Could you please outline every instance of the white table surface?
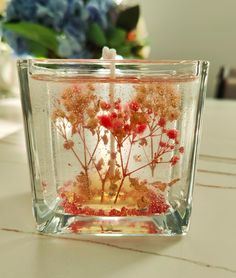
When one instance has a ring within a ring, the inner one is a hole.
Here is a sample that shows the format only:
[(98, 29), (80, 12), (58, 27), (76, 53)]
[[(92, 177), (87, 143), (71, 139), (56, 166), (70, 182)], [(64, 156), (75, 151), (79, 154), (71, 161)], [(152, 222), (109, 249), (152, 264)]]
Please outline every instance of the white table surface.
[(29, 177), (19, 101), (0, 101), (0, 278), (7, 278), (15, 277), (30, 278), (48, 277), (53, 278), (78, 278), (135, 277), (186, 277), (197, 278), (202, 277), (227, 278), (236, 277), (236, 102), (225, 101), (207, 100), (205, 110), (203, 131), (194, 196), (194, 203), (190, 233), (184, 237), (163, 238), (155, 237), (142, 238), (138, 237), (118, 237), (110, 238), (78, 236), (78, 239), (58, 238), (50, 236), (42, 236), (35, 231), (35, 225), (31, 210), (31, 198)]

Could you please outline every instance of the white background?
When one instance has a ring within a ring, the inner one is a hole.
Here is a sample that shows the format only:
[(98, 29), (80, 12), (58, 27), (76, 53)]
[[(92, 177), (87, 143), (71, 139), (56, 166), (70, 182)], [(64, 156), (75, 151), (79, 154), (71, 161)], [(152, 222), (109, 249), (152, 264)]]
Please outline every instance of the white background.
[(138, 0), (137, 2), (141, 4), (142, 13), (145, 19), (147, 25), (151, 47), (151, 53), (150, 58), (161, 59), (202, 59), (211, 61), (208, 88), (208, 96), (214, 96), (217, 77), (221, 65), (236, 67), (236, 0), (230, 0), (219, 1), (215, 0)]

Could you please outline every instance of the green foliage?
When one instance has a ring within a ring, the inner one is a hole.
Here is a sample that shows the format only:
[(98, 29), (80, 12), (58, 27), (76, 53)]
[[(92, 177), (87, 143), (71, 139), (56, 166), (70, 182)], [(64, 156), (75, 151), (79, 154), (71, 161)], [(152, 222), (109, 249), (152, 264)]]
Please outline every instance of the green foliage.
[(115, 48), (118, 47), (124, 43), (126, 38), (126, 31), (120, 28), (111, 28), (113, 29), (109, 30), (108, 35), (108, 46), (111, 47)]
[(104, 32), (100, 26), (96, 23), (92, 23), (89, 27), (88, 34), (88, 39), (89, 41), (97, 46), (102, 47), (102, 46), (106, 45), (107, 41)]
[(45, 57), (49, 57), (49, 53), (48, 49), (41, 45), (31, 40), (27, 40), (27, 44), (29, 49), (34, 55), (35, 57), (39, 57), (41, 58)]
[(51, 52), (57, 53), (58, 45), (57, 36), (60, 34), (44, 26), (38, 24), (27, 22), (19, 22), (17, 23), (4, 23), (3, 26), (4, 29), (15, 33), (26, 39), (32, 42), (30, 46), (34, 53), (38, 53), (45, 54), (45, 53), (47, 49), (53, 51)]
[(122, 28), (126, 30), (126, 31), (130, 31), (134, 29), (135, 29), (136, 26), (140, 15), (140, 9), (138, 5), (129, 8), (121, 12), (118, 17), (117, 22), (117, 26)]
[(123, 45), (117, 48), (117, 53), (122, 56), (127, 57), (131, 57), (132, 55), (131, 50), (132, 52), (132, 48), (131, 44), (127, 44)]

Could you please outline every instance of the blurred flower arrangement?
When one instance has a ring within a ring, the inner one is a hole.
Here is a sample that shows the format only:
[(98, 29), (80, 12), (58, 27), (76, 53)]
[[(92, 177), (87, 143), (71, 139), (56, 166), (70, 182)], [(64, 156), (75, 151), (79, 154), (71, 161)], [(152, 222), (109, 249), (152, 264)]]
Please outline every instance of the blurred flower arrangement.
[(5, 9), (6, 5), (6, 1), (4, 0), (0, 0), (0, 17), (1, 15)]
[(100, 58), (102, 47), (106, 45), (117, 50), (117, 54), (126, 57), (131, 57), (144, 58), (147, 54), (147, 35), (145, 31), (140, 36), (141, 29), (144, 23), (140, 19), (140, 9), (138, 5), (129, 7), (125, 5), (117, 5), (115, 1), (111, 0), (11, 0), (8, 4), (6, 10), (1, 19), (2, 31), (3, 40), (10, 45), (18, 56), (26, 56), (56, 58)]

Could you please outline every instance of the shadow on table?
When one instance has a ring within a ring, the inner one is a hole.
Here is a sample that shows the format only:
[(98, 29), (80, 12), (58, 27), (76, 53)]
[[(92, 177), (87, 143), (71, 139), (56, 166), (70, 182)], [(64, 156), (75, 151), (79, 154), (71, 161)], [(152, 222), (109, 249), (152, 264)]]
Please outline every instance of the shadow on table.
[[(38, 271), (46, 277), (46, 274), (55, 272), (56, 277), (94, 277), (98, 278), (111, 277), (122, 277), (122, 274), (129, 273), (135, 273), (139, 277), (140, 273), (136, 273), (138, 269), (144, 269), (148, 276), (148, 266), (154, 259), (157, 269), (163, 262), (163, 257), (160, 255), (165, 253), (164, 250), (169, 248), (179, 242), (181, 238), (161, 238), (153, 237), (145, 238), (139, 237), (127, 238), (102, 238), (90, 237), (84, 238), (79, 236), (78, 239), (60, 238), (55, 237), (51, 238), (45, 237), (37, 240), (37, 263)], [(137, 277), (135, 275), (131, 277)]]
[[(0, 198), (0, 228), (19, 229), (20, 231), (31, 232), (36, 232), (35, 227), (35, 223), (34, 218), (32, 214), (32, 209), (31, 196), (30, 192), (11, 196), (10, 197)], [(159, 252), (177, 243), (181, 240), (181, 237), (164, 237), (150, 236), (146, 237), (140, 236), (136, 236), (128, 237), (130, 236), (118, 237), (105, 237), (87, 236), (79, 235), (75, 238), (65, 237), (59, 239), (67, 241), (71, 240), (75, 242), (75, 245), (77, 240), (89, 243), (95, 243), (100, 245), (104, 245), (112, 247), (124, 248), (135, 249), (143, 249), (152, 247), (152, 249), (155, 249), (155, 252)]]
[(128, 237), (130, 236), (116, 237), (94, 237), (90, 236), (88, 237), (84, 236), (80, 236), (78, 240), (83, 241), (90, 243), (95, 243), (100, 245), (104, 245), (110, 247), (114, 247), (120, 249), (120, 250), (125, 249), (132, 251), (136, 251), (142, 253), (146, 251), (151, 254), (153, 253), (157, 254), (164, 250), (169, 248), (181, 241), (182, 237), (178, 236), (174, 237), (170, 237), (148, 236), (147, 237), (141, 236), (134, 236)]
[(14, 240), (14, 247), (19, 249), (30, 248), (33, 256), (37, 260), (34, 260), (35, 278), (40, 277), (47, 277), (47, 273), (54, 273), (58, 275), (52, 277), (70, 277), (71, 268), (77, 268), (78, 272), (73, 269), (73, 273), (79, 275), (79, 277), (112, 277), (112, 273), (121, 273), (128, 268), (136, 269), (134, 268), (140, 264), (143, 264), (154, 256), (157, 256), (178, 243), (182, 239), (179, 237), (110, 237), (78, 236), (77, 238), (46, 236), (40, 236), (29, 233), (35, 232), (34, 220), (31, 211), (31, 198), (30, 193), (26, 193), (0, 199), (0, 227), (8, 228), (14, 232), (14, 229), (26, 232), (25, 237)]

